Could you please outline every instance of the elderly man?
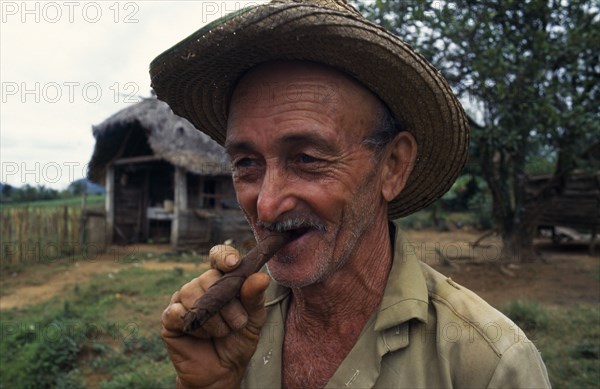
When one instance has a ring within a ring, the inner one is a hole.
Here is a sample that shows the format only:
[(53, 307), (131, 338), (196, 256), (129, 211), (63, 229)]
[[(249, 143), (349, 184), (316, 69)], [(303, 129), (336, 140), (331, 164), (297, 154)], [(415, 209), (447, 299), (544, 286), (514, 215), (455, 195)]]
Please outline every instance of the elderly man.
[(267, 264), (268, 273), (254, 273), (244, 283), (238, 296), (192, 334), (184, 333), (183, 316), (215, 281), (239, 265), (241, 255), (232, 247), (216, 246), (210, 253), (213, 268), (176, 291), (162, 317), (163, 335), (176, 370), (178, 388), (288, 388), (549, 387), (546, 370), (536, 348), (511, 321), (469, 291), (403, 252), (404, 241), (394, 220), (431, 204), (448, 189), (464, 165), (469, 135), (463, 110), (438, 72), (403, 41), (365, 20), (343, 0), (273, 1), (269, 4), (246, 9), (212, 23), (158, 57), (151, 65), (152, 82), (159, 98), (226, 147), (230, 157), (237, 198), (258, 240), (275, 231), (286, 231), (292, 237)]

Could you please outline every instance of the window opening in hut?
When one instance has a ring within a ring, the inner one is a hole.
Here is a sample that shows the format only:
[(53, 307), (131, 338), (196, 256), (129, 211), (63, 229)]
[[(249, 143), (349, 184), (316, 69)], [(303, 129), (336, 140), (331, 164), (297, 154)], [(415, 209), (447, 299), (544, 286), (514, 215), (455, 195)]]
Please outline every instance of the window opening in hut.
[(204, 181), (202, 198), (203, 196), (203, 208), (214, 209), (216, 204), (216, 181), (212, 179), (205, 179)]

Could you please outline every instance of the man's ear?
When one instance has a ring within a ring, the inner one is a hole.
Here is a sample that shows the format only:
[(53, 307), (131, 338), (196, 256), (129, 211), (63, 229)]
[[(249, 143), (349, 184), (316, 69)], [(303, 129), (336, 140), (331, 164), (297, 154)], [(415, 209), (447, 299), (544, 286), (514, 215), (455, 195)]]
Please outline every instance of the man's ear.
[(415, 138), (409, 132), (403, 131), (396, 135), (392, 142), (388, 145), (383, 162), (382, 177), (382, 195), (388, 202), (394, 199), (403, 189), (413, 168), (416, 159), (417, 151), (417, 146)]

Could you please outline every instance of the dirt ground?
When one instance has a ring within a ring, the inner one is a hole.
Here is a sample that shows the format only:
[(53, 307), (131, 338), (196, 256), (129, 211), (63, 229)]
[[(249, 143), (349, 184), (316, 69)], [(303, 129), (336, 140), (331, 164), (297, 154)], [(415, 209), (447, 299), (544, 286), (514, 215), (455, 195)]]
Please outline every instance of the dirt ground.
[[(543, 262), (504, 264), (499, 261), (501, 242), (498, 237), (492, 236), (483, 240), (481, 246), (473, 247), (473, 243), (482, 236), (481, 232), (456, 231), (448, 233), (441, 233), (434, 231), (411, 231), (407, 233), (409, 241), (414, 245), (414, 251), (422, 260), (460, 284), (474, 291), (495, 307), (500, 307), (512, 300), (523, 300), (558, 306), (568, 306), (579, 303), (600, 303), (600, 248), (597, 243), (595, 255), (590, 255), (588, 243), (573, 243), (553, 244), (551, 240), (541, 239), (535, 241), (535, 248), (541, 255)], [(441, 253), (450, 260), (451, 266), (444, 262)]]
[(71, 258), (56, 259), (38, 266), (32, 265), (11, 273), (3, 272), (0, 281), (0, 310), (15, 308), (39, 303), (73, 288), (77, 284), (82, 285), (96, 274), (114, 274), (131, 267), (141, 267), (156, 270), (171, 270), (175, 267), (201, 272), (204, 267), (200, 264), (188, 262), (158, 261), (153, 258), (157, 255), (167, 253), (171, 248), (167, 245), (132, 245), (112, 248), (106, 253), (90, 258), (76, 261)]
[[(498, 259), (500, 243), (496, 236), (485, 239), (482, 245), (474, 248), (472, 244), (482, 233), (461, 230), (450, 232), (426, 231), (407, 231), (408, 244), (405, 248), (406, 255), (415, 255), (455, 281), (474, 291), (496, 307), (500, 307), (509, 301), (518, 299), (560, 306), (568, 306), (579, 303), (600, 303), (600, 247), (594, 256), (589, 255), (589, 245), (580, 243), (556, 245), (547, 240), (536, 241), (536, 248), (542, 255), (544, 262), (502, 265)], [(37, 266), (27, 266), (11, 273), (3, 272), (0, 281), (0, 310), (26, 306), (44, 301), (90, 279), (93, 275), (103, 273), (116, 273), (126, 268), (136, 266), (158, 270), (179, 267), (199, 272), (205, 267), (201, 264), (181, 262), (155, 261), (152, 256), (169, 251), (168, 246), (139, 245), (134, 247), (118, 248), (123, 252), (136, 253), (136, 257), (126, 260), (110, 252), (85, 261), (56, 260), (51, 263)]]

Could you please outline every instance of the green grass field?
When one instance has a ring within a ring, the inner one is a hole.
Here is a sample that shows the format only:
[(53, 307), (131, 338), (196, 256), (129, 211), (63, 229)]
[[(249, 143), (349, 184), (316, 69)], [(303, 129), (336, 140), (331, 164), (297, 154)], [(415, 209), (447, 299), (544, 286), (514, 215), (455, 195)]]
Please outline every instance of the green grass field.
[[(50, 207), (73, 206), (82, 206), (82, 196), (77, 196), (68, 198), (60, 199), (49, 200), (29, 202), (9, 203), (0, 203), (0, 209), (20, 208), (29, 207)], [(88, 195), (86, 201), (87, 207), (92, 207), (103, 206), (105, 199), (105, 195)]]

